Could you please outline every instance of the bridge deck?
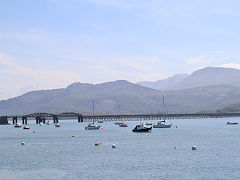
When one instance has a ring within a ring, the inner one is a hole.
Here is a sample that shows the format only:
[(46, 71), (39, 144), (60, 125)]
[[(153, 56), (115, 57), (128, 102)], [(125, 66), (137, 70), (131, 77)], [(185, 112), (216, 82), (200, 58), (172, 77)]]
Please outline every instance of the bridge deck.
[(208, 118), (225, 118), (236, 117), (240, 117), (240, 113), (208, 113), (178, 114), (166, 114), (168, 115), (162, 114), (145, 114), (125, 115), (102, 115), (88, 116), (84, 116), (80, 114), (72, 112), (69, 112), (65, 113), (58, 114), (44, 113), (37, 113), (25, 115), (13, 116), (8, 116), (8, 118), (35, 118), (40, 117), (49, 118), (53, 118), (53, 119), (57, 117), (62, 118), (76, 118), (80, 119), (84, 121), (91, 121), (95, 120), (95, 121), (99, 120), (106, 121), (117, 121), (121, 120), (123, 121), (140, 120), (144, 121), (145, 120), (156, 120), (165, 118), (170, 119), (187, 119)]

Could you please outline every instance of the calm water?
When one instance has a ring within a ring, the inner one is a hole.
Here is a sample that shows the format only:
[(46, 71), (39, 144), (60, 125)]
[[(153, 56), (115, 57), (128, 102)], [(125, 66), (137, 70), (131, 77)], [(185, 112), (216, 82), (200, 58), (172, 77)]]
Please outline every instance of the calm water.
[[(240, 125), (226, 125), (226, 121), (240, 122), (240, 119), (219, 119), (173, 120), (173, 127), (170, 129), (155, 129), (150, 133), (132, 133), (131, 129), (139, 122), (128, 122), (129, 128), (121, 128), (109, 122), (101, 124), (104, 130), (94, 131), (84, 130), (85, 123), (78, 123), (76, 121), (65, 121), (60, 128), (55, 128), (54, 124), (41, 126), (34, 124), (30, 124), (31, 130), (26, 130), (15, 128), (11, 125), (7, 126), (0, 126), (0, 179), (205, 179), (240, 179)], [(191, 148), (194, 144), (198, 147), (197, 151), (192, 151)], [(101, 146), (95, 146), (95, 142), (101, 142)], [(117, 145), (116, 150), (111, 147), (113, 143)], [(24, 146), (21, 145), (21, 141), (25, 142)], [(73, 134), (77, 138), (72, 138)]]

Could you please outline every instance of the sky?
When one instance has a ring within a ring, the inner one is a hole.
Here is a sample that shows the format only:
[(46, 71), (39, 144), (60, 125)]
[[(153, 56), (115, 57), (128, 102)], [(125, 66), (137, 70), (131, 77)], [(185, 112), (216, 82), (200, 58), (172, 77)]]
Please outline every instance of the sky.
[(175, 74), (184, 73), (191, 73), (196, 70), (208, 66), (240, 68), (240, 1), (236, 0), (120, 0), (42, 0), (35, 1), (31, 0), (0, 0), (0, 100), (6, 99), (21, 95), (29, 91), (43, 89), (63, 88), (74, 82), (95, 83), (124, 79), (135, 83), (141, 81), (154, 81), (166, 78)]

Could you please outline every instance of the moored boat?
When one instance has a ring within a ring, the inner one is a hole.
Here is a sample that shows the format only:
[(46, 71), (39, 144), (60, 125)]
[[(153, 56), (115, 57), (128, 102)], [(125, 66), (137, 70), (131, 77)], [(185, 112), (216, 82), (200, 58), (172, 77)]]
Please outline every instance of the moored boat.
[(171, 128), (172, 124), (173, 123), (169, 124), (165, 124), (165, 120), (161, 121), (158, 121), (157, 124), (153, 125), (153, 128)]
[(236, 122), (228, 122), (225, 124), (230, 125), (236, 125), (240, 123)]
[(123, 123), (124, 124), (119, 124), (119, 127), (128, 127), (128, 125)]
[(18, 123), (17, 123), (13, 126), (16, 128), (20, 128), (22, 125)]
[(137, 126), (133, 129), (131, 130), (134, 132), (149, 132), (153, 129), (152, 128), (151, 126), (147, 126), (143, 124), (139, 124), (141, 125), (135, 125)]
[(103, 120), (99, 120), (98, 123), (103, 123)]
[(152, 126), (152, 123), (147, 122), (146, 125)]
[(30, 129), (30, 127), (26, 125), (26, 126), (23, 127), (23, 129)]
[[(101, 126), (99, 125), (95, 125), (94, 122), (94, 118), (93, 119), (93, 122), (89, 124), (86, 126), (85, 125), (85, 130), (96, 130), (100, 129)], [(93, 101), (93, 117), (94, 117), (94, 100)]]
[(55, 127), (60, 127), (60, 125), (61, 124), (57, 123), (56, 122)]
[(119, 125), (125, 123), (122, 121), (118, 121), (114, 122), (115, 125)]
[(92, 124), (87, 124), (89, 125), (85, 126), (85, 130), (96, 130), (100, 129), (101, 126), (100, 125), (96, 125), (91, 123)]
[(173, 123), (167, 124), (166, 123), (167, 116), (166, 109), (164, 99), (164, 95), (163, 98), (163, 106), (164, 116), (164, 120), (161, 120), (156, 123), (158, 124), (154, 124), (153, 127), (154, 128), (171, 128), (172, 124)]

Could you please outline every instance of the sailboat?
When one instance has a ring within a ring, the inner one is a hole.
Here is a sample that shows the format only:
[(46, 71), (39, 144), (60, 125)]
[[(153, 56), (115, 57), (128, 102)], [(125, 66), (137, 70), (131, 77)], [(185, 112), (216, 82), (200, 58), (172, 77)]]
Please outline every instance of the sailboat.
[(173, 123), (169, 124), (166, 124), (166, 118), (167, 120), (166, 116), (167, 116), (165, 107), (164, 96), (163, 97), (163, 105), (164, 115), (164, 119), (160, 121), (157, 122), (157, 124), (153, 125), (153, 128), (171, 128), (172, 124)]
[(85, 130), (96, 130), (100, 129), (101, 126), (99, 125), (95, 125), (94, 122), (94, 99), (93, 102), (93, 123), (91, 123), (86, 126), (85, 125)]

